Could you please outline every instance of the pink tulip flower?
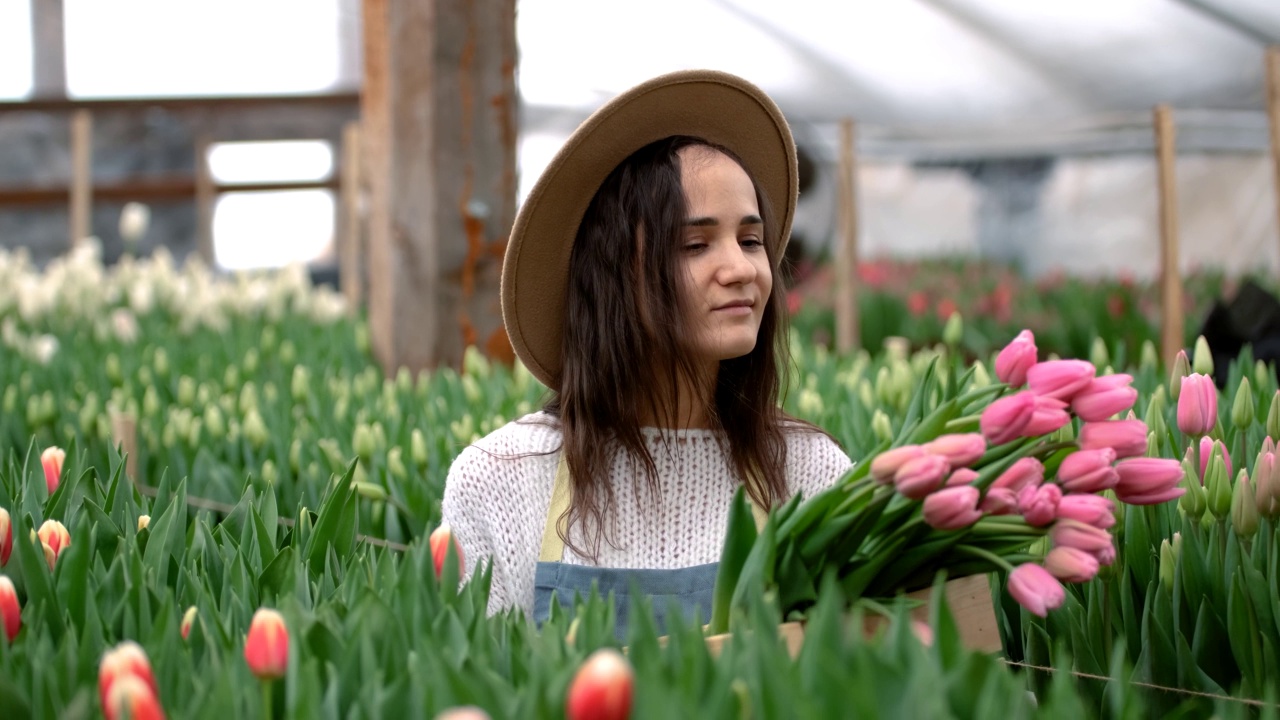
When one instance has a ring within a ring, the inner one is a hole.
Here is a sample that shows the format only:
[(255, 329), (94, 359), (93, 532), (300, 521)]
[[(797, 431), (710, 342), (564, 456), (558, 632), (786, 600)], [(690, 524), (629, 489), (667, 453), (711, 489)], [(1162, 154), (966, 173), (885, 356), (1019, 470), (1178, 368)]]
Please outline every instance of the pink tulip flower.
[(1029, 390), (1038, 395), (1050, 397), (1070, 403), (1077, 393), (1089, 386), (1096, 374), (1095, 366), (1087, 361), (1074, 359), (1041, 362), (1028, 370), (1027, 377)]
[(950, 468), (947, 458), (940, 455), (926, 454), (908, 461), (900, 467), (894, 477), (895, 488), (901, 494), (914, 500), (922, 500), (942, 485)]
[(1060, 519), (1050, 528), (1049, 535), (1054, 547), (1071, 547), (1096, 555), (1108, 548), (1113, 548), (1112, 536), (1108, 531), (1088, 524), (1069, 519)]
[(1042, 566), (1032, 563), (1026, 563), (1017, 567), (1010, 573), (1007, 587), (1010, 594), (1017, 602), (1029, 611), (1044, 618), (1049, 610), (1058, 608), (1065, 600), (1065, 589), (1059, 581)]
[(1059, 467), (1057, 477), (1064, 490), (1071, 492), (1093, 493), (1114, 487), (1118, 481), (1118, 476), (1112, 464), (1116, 459), (1116, 452), (1108, 447), (1094, 450), (1082, 450), (1072, 453), (1065, 458)]
[(1087, 582), (1097, 575), (1100, 564), (1095, 556), (1087, 552), (1071, 547), (1055, 547), (1045, 556), (1044, 567), (1049, 573), (1062, 582), (1073, 583), (1082, 583)]
[(1212, 440), (1210, 437), (1206, 436), (1201, 438), (1199, 445), (1199, 454), (1200, 476), (1201, 481), (1203, 482), (1207, 468), (1213, 453), (1215, 447), (1220, 451), (1224, 462), (1227, 478), (1233, 478), (1232, 462), (1226, 446), (1221, 440)]
[(1129, 420), (1103, 421), (1088, 422), (1084, 424), (1079, 437), (1079, 446), (1085, 450), (1091, 450), (1109, 448), (1113, 450), (1117, 458), (1136, 457), (1146, 454), (1148, 443), (1148, 426), (1142, 420), (1133, 419)]
[(977, 507), (981, 493), (977, 488), (968, 486), (946, 488), (936, 491), (923, 500), (923, 515), (926, 522), (932, 527), (942, 530), (956, 530), (968, 527), (979, 520), (983, 514)]
[(272, 680), (282, 678), (286, 674), (289, 660), (289, 635), (286, 623), (283, 617), (278, 611), (266, 608), (259, 608), (252, 618), (244, 649), (245, 661), (254, 675), (263, 680)]
[(982, 435), (976, 433), (942, 435), (923, 445), (924, 450), (930, 454), (942, 456), (948, 460), (950, 469), (955, 469), (968, 466), (980, 459), (987, 449), (986, 442)]
[(1104, 421), (1114, 415), (1131, 409), (1138, 397), (1137, 389), (1130, 387), (1132, 376), (1127, 374), (1113, 374), (1095, 378), (1072, 399), (1072, 409), (1075, 414), (1087, 422)]
[(1008, 488), (1016, 493), (1028, 486), (1039, 486), (1044, 480), (1044, 466), (1038, 459), (1031, 457), (1025, 457), (1016, 461), (993, 481), (991, 488)]
[(998, 354), (995, 363), (995, 372), (998, 379), (1012, 387), (1019, 387), (1026, 382), (1028, 370), (1036, 364), (1037, 350), (1032, 332), (1028, 330), (1022, 330), (1017, 337)]
[(0, 566), (6, 565), (13, 549), (13, 537), (11, 516), (6, 508), (0, 508)]
[(1057, 506), (1057, 517), (1079, 521), (1103, 529), (1107, 529), (1113, 526), (1116, 521), (1113, 502), (1108, 498), (1100, 495), (1092, 494), (1073, 493), (1064, 496)]
[(433, 561), (434, 571), (437, 578), (441, 576), (447, 557), (448, 550), (451, 545), (456, 555), (459, 569), (465, 569), (463, 550), (452, 535), (451, 527), (447, 524), (440, 524), (429, 536), (429, 546)]
[(1032, 419), (1023, 430), (1021, 434), (1024, 437), (1037, 437), (1054, 432), (1068, 424), (1072, 420), (1066, 409), (1067, 405), (1065, 402), (1045, 396), (1037, 396)]
[(45, 449), (40, 456), (46, 481), (48, 495), (54, 494), (60, 484), (61, 473), (66, 454), (63, 449), (53, 446)]
[(1202, 436), (1212, 431), (1216, 425), (1218, 412), (1217, 403), (1217, 389), (1212, 378), (1207, 375), (1194, 373), (1181, 379), (1181, 391), (1178, 399), (1177, 414), (1177, 423), (1180, 430), (1185, 434), (1192, 437)]
[(1000, 398), (987, 407), (983, 412), (980, 419), (981, 433), (992, 446), (1006, 443), (1023, 436), (1023, 432), (1033, 419), (1036, 409), (1036, 397), (1032, 392), (1024, 391), (1013, 395)]
[(17, 595), (16, 589), (11, 579), (5, 575), (0, 575), (0, 621), (2, 621), (4, 632), (10, 644), (21, 629), (21, 609)]
[(945, 486), (950, 487), (969, 485), (979, 477), (979, 473), (971, 468), (959, 468), (952, 472), (946, 481)]
[(1048, 483), (1038, 486), (1025, 486), (1018, 493), (1017, 497), (1019, 510), (1028, 524), (1037, 527), (1043, 527), (1054, 521), (1057, 516), (1057, 507), (1063, 496), (1061, 489), (1055, 484)]
[(1014, 513), (1018, 511), (1017, 493), (1007, 488), (989, 488), (983, 498), (980, 508), (987, 515), (1005, 515)]
[(1180, 497), (1186, 490), (1177, 486), (1184, 476), (1181, 465), (1178, 460), (1163, 458), (1132, 458), (1124, 460), (1117, 464), (1116, 471), (1119, 477), (1115, 489), (1116, 495), (1121, 502), (1137, 505), (1158, 504)]
[(886, 484), (893, 480), (898, 470), (905, 462), (926, 454), (926, 452), (921, 445), (906, 445), (901, 447), (885, 451), (875, 457), (872, 461), (870, 472), (871, 476), (878, 482)]
[[(1280, 511), (1280, 495), (1278, 491), (1276, 474), (1277, 470), (1274, 452), (1263, 452), (1256, 462), (1253, 476), (1255, 483), (1255, 501), (1260, 513), (1268, 517), (1275, 517)], [(0, 517), (0, 525), (3, 525), (3, 517)]]

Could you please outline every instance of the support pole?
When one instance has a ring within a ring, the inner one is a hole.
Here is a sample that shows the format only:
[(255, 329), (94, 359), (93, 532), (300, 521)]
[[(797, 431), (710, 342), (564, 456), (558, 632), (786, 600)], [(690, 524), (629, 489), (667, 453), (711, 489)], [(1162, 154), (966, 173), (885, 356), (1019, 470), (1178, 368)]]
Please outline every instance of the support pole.
[(361, 258), (363, 254), (360, 205), (362, 176), (360, 165), (362, 159), (360, 151), (360, 130), (358, 122), (350, 122), (343, 128), (341, 176), (340, 189), (341, 194), (338, 237), (339, 283), (349, 309), (354, 312), (360, 305), (363, 299)]
[(32, 98), (38, 100), (64, 100), (67, 96), (65, 50), (64, 9), (62, 0), (30, 0), (33, 56), (32, 78), (33, 82)]
[(209, 151), (212, 143), (207, 135), (201, 135), (196, 138), (195, 155), (195, 181), (197, 237), (197, 253), (210, 269), (214, 267), (215, 261), (213, 238), (213, 218), (216, 199), (216, 189), (209, 163)]
[(854, 121), (846, 118), (840, 124), (839, 193), (839, 235), (835, 260), (836, 290), (837, 350), (842, 353), (850, 353), (860, 345), (859, 324), (859, 313), (856, 293), (858, 228), (857, 217), (857, 192), (856, 129)]
[(70, 245), (73, 249), (92, 234), (91, 214), (92, 210), (92, 140), (93, 124), (91, 112), (87, 110), (78, 110), (71, 117), (70, 143), (71, 147), (71, 180), (69, 204), (69, 235)]
[(1270, 145), (1271, 155), (1274, 172), (1274, 184), (1278, 239), (1280, 239), (1280, 46), (1272, 46), (1267, 49), (1266, 59), (1267, 106), (1270, 123)]
[(1155, 107), (1154, 116), (1158, 177), (1160, 244), (1161, 325), (1161, 348), (1163, 362), (1172, 363), (1179, 350), (1183, 349), (1184, 331), (1183, 293), (1179, 262), (1179, 244), (1176, 177), (1176, 131), (1172, 110), (1166, 104)]

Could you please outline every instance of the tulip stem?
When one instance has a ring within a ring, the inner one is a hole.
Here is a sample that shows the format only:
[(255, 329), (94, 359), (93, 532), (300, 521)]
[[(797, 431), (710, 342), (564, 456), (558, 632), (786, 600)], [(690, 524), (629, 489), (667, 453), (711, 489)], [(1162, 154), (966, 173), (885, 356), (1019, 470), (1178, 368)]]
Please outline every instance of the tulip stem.
[(1012, 572), (1014, 568), (1005, 558), (980, 548), (968, 545), (959, 545), (955, 547), (956, 551), (965, 553), (992, 563), (995, 567), (1000, 568), (1008, 572)]
[(263, 718), (273, 718), (272, 689), (272, 679), (263, 678), (261, 682), (263, 702)]

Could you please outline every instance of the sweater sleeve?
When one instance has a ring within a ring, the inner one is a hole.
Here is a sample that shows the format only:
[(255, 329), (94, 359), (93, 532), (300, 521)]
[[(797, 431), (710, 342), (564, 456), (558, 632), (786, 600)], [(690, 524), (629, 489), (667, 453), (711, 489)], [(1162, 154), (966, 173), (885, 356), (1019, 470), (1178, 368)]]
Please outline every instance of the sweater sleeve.
[(462, 550), (465, 562), (464, 581), (469, 581), (476, 570), (485, 562), (492, 561), (492, 580), (488, 608), (490, 616), (515, 605), (515, 595), (508, 561), (498, 550), (494, 524), (496, 520), (489, 511), (493, 506), (487, 496), (487, 476), (484, 453), (474, 447), (468, 447), (454, 460), (447, 477), (442, 502), (442, 521), (450, 526), (455, 539)]
[(852, 468), (853, 462), (837, 443), (824, 433), (806, 428), (793, 428), (787, 433), (788, 447), (787, 477), (789, 490), (793, 493), (800, 492), (806, 499), (831, 487)]

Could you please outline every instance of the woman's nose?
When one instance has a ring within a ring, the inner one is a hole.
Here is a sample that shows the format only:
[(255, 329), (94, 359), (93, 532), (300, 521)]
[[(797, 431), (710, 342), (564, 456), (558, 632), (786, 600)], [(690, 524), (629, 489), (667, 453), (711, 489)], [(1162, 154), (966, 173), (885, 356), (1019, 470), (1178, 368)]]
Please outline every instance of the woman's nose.
[(724, 243), (724, 248), (720, 254), (720, 265), (718, 269), (718, 276), (721, 283), (728, 285), (749, 283), (755, 279), (756, 271), (757, 270), (735, 238), (733, 241)]

